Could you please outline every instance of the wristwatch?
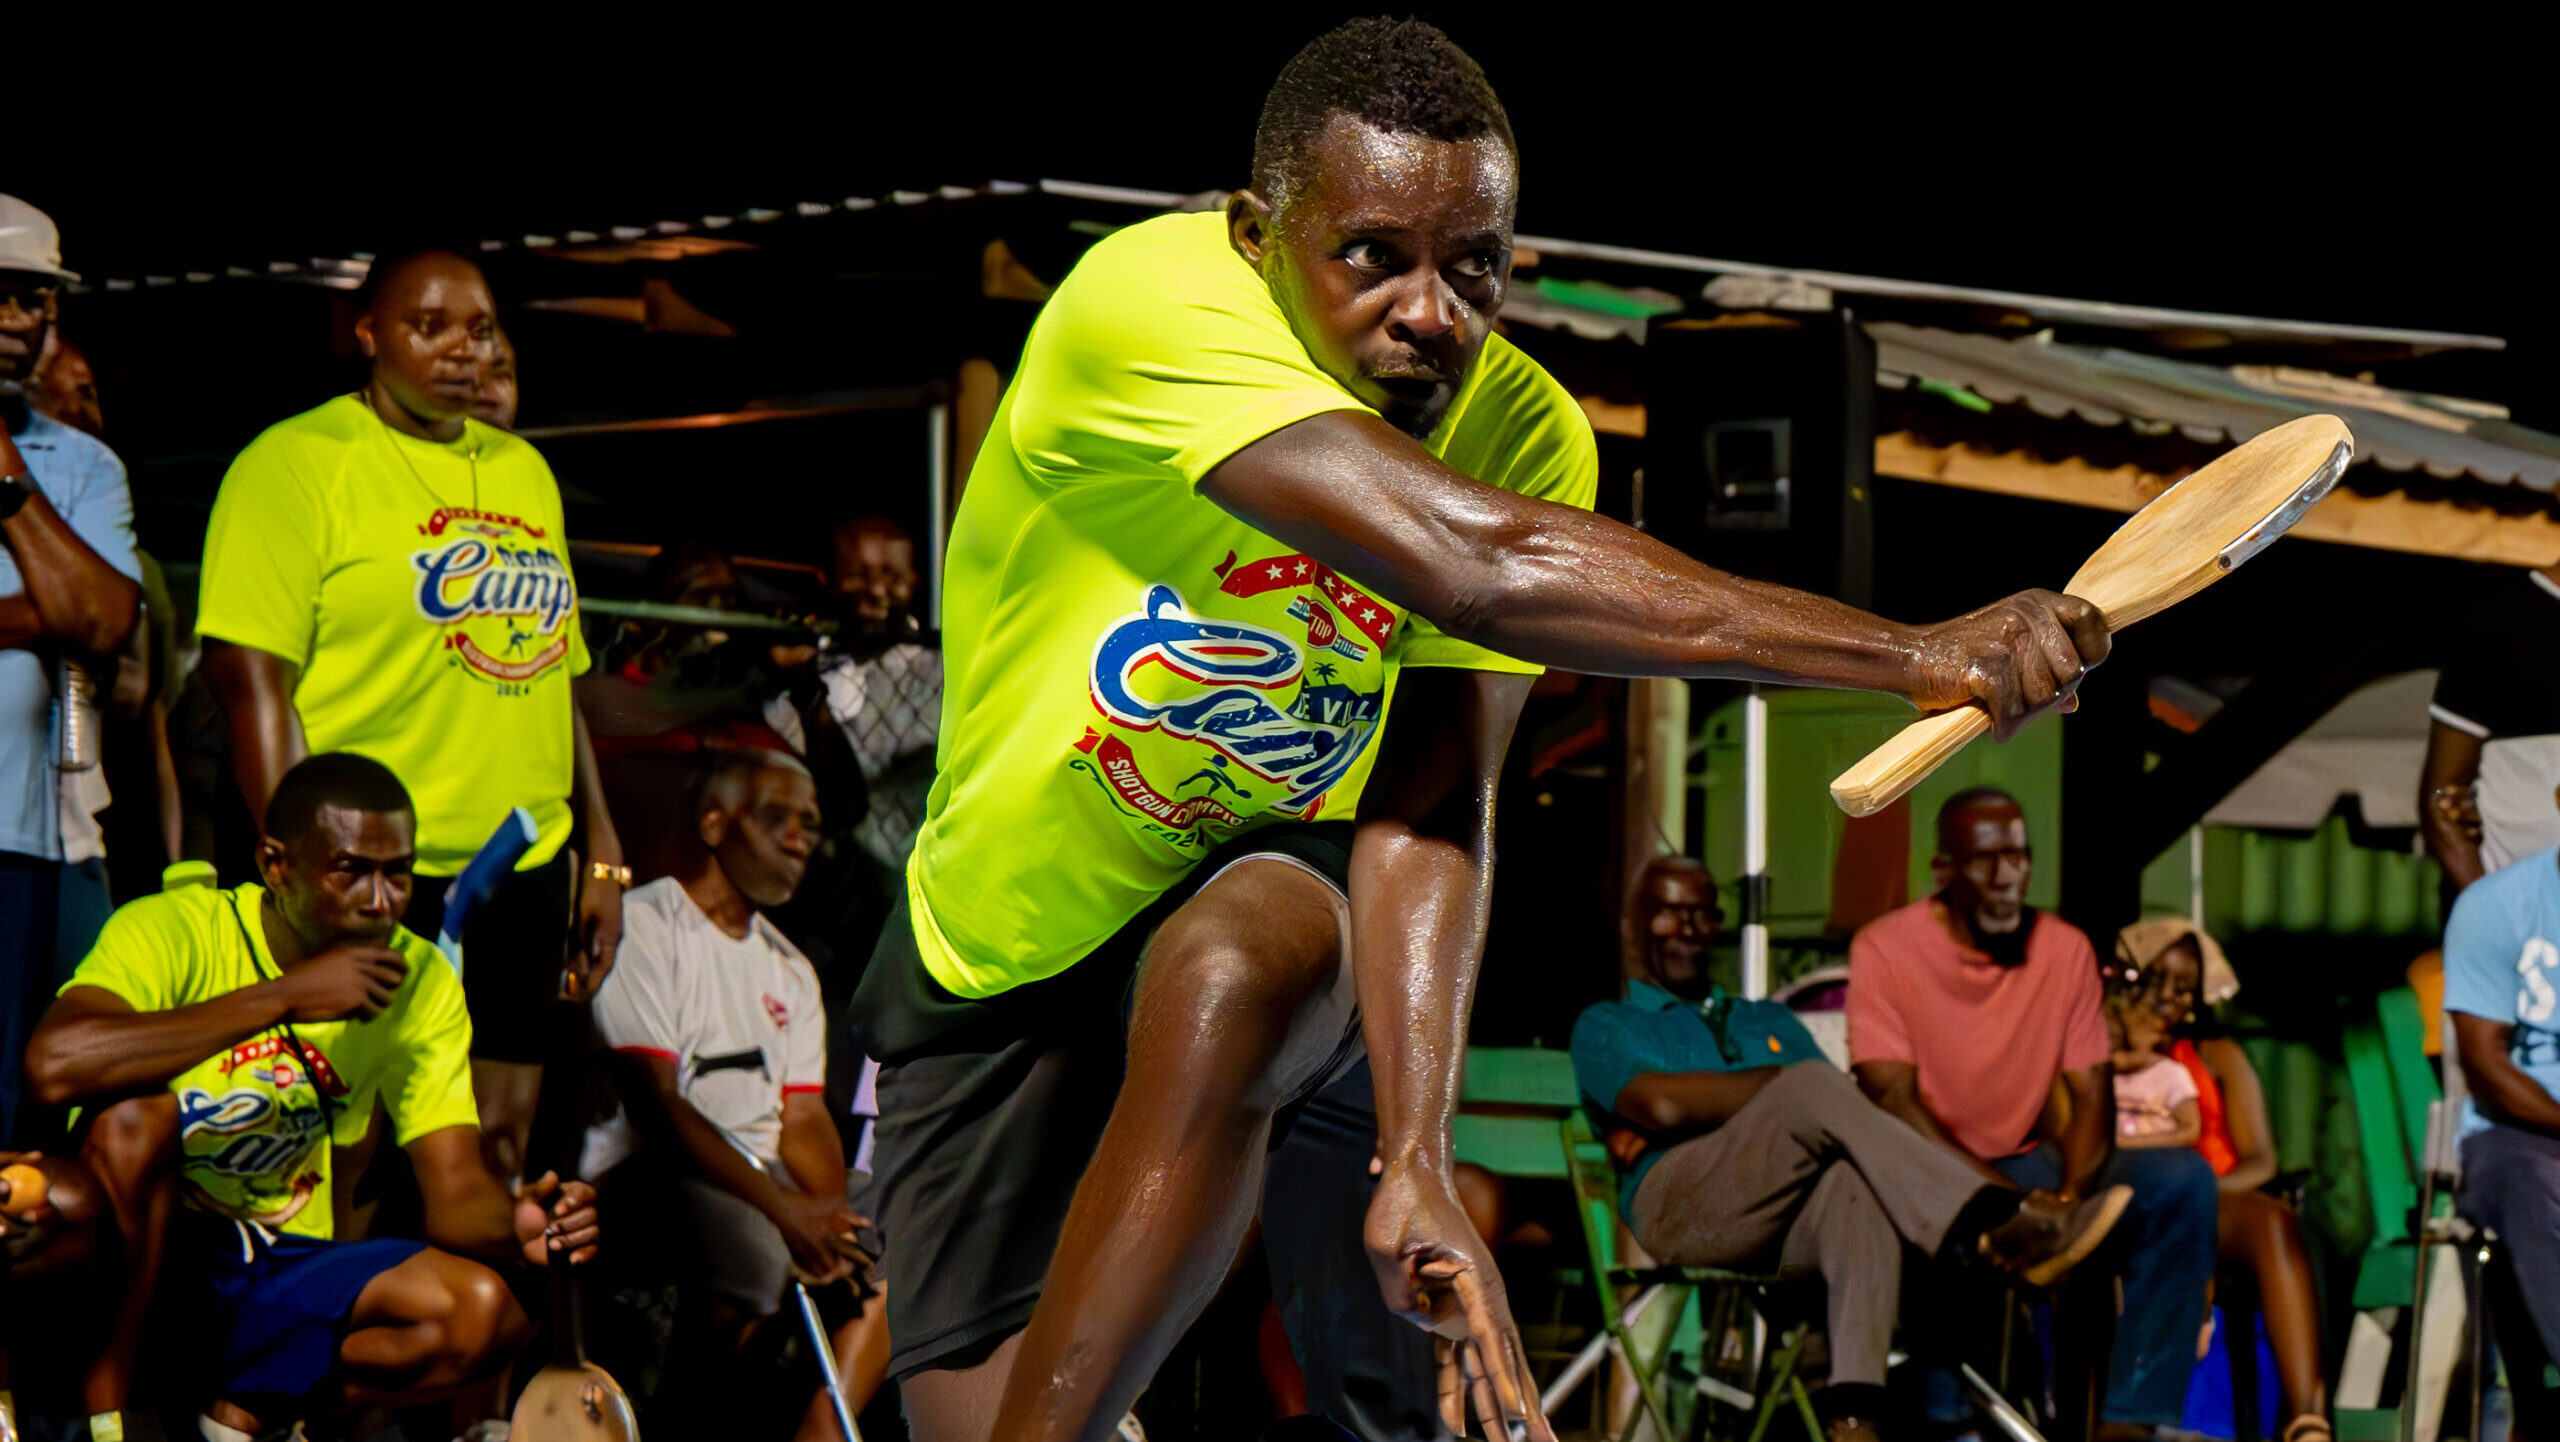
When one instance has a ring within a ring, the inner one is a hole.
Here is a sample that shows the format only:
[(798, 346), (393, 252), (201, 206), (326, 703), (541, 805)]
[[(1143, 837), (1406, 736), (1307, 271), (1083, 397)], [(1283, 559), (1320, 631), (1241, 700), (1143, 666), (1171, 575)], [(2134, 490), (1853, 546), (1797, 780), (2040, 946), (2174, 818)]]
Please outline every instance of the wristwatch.
[(24, 474), (0, 475), (0, 522), (17, 514), (35, 493), (31, 476)]
[(587, 875), (590, 880), (613, 882), (624, 889), (630, 889), (634, 872), (630, 866), (598, 861), (592, 861), (587, 868)]

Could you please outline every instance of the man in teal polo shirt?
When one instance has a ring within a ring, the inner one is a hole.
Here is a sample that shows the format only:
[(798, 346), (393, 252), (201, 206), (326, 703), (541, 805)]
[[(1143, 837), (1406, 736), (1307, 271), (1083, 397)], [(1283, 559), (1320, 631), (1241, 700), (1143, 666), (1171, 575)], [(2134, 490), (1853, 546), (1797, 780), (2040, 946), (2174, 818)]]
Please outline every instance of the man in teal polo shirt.
[(1621, 926), (1627, 997), (1590, 1007), (1577, 1022), (1570, 1045), (1578, 1087), (1628, 1167), (1620, 1208), (1645, 1251), (1664, 1264), (1818, 1271), (1826, 1284), (1832, 1374), (1820, 1401), (1832, 1439), (1875, 1437), (1907, 1243), (1927, 1254), (1979, 1255), (2035, 1285), (2047, 1285), (2100, 1244), (2130, 1195), (2120, 1186), (2074, 1204), (2024, 1204), (2018, 1188), (1997, 1173), (1925, 1140), (1870, 1103), (1848, 1075), (1829, 1064), (1804, 1026), (1782, 1004), (1734, 999), (1708, 979), (1704, 952), (1720, 923), (1711, 875), (1695, 860), (1672, 855), (1651, 862), (1630, 894)]

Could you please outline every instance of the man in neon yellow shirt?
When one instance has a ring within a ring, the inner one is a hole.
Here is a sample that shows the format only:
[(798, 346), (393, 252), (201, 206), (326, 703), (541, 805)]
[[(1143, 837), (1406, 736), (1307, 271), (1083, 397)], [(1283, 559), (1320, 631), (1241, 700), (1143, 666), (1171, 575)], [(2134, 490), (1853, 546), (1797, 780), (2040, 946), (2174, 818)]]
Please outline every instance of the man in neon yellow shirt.
[[(277, 783), (259, 853), (264, 887), (186, 888), (143, 899), (118, 911), (30, 1041), (29, 1080), (46, 1104), (108, 1103), (115, 1127), (155, 1133), (159, 1147), (118, 1139), (113, 1171), (133, 1257), (159, 1256), (158, 1240), (139, 1234), (133, 1195), (160, 1171), (136, 1160), (173, 1147), (175, 1194), (160, 1277), (127, 1275), (128, 1308), (166, 1297), (189, 1307), (218, 1391), (209, 1421), (245, 1436), (317, 1409), (425, 1400), (504, 1372), (533, 1329), (497, 1270), (590, 1255), (596, 1231), (592, 1189), (546, 1175), (512, 1198), (482, 1160), (467, 1063), (470, 1026), (456, 979), (439, 951), (398, 924), (412, 884), (414, 824), (408, 795), (384, 766), (353, 753), (325, 753), (302, 760)], [(414, 1165), (425, 1203), (425, 1240), (334, 1241), (330, 1148), (361, 1139), (379, 1097)], [(93, 1410), (112, 1411), (124, 1398), (91, 1394)]]
[(938, 775), (896, 916), (851, 1008), (881, 1074), (878, 1158), (892, 1267), (893, 1368), (921, 1442), (1104, 1438), (1226, 1274), (1252, 1216), (1274, 1128), (1365, 1045), (1375, 1075), (1381, 1172), (1365, 1233), (1387, 1305), (1458, 1343), (1490, 1436), (1512, 1417), (1548, 1437), (1500, 1284), (1450, 1185), (1449, 1129), (1491, 879), (1491, 792), (1519, 707), (1540, 664), (1627, 675), (1754, 677), (1894, 691), (1933, 707), (1982, 698), (2006, 728), (2062, 696), (2106, 644), (2093, 607), (2034, 593), (1938, 627), (1902, 627), (1820, 598), (1727, 577), (1588, 512), (1597, 464), (1587, 422), (1557, 383), (1491, 331), (1508, 279), (1517, 172), (1509, 124), (1479, 68), (1427, 24), (1357, 20), (1317, 40), (1285, 68), (1265, 105), (1249, 187), (1221, 214), (1152, 219), (1096, 244), (1047, 304), (971, 474), (951, 540), (944, 614), (947, 688)]
[[(534, 815), (540, 835), (464, 937), (478, 1099), (500, 1173), (514, 1172), (530, 1119), (543, 1043), (540, 1022), (553, 991), (573, 894), (598, 984), (620, 933), (621, 853), (569, 685), (588, 666), (557, 481), (533, 444), (471, 417), (473, 406), (513, 402), (513, 364), (485, 278), (462, 256), (432, 251), (379, 264), (356, 335), (374, 364), (367, 386), (272, 426), (243, 450), (224, 477), (207, 530), (198, 625), (207, 677), (227, 712), (238, 788), (254, 821), (281, 773), (308, 751), (352, 750), (387, 764), (416, 797), (420, 877), (406, 925), (434, 938), (447, 883), (518, 805)], [(583, 820), (590, 884), (577, 887), (566, 843), (574, 820)]]

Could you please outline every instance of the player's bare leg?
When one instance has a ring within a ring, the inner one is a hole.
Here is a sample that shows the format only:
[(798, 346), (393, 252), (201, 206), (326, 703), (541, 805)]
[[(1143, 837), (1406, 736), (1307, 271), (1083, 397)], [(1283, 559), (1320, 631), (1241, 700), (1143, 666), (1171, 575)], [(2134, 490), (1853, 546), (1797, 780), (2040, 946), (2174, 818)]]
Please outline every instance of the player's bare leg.
[[(348, 1332), (338, 1348), (339, 1374), (345, 1379), (339, 1406), (407, 1406), (448, 1397), (504, 1374), (533, 1332), (533, 1324), (495, 1271), (470, 1259), (430, 1249), (374, 1277), (360, 1293), (348, 1316)], [(227, 1398), (212, 1403), (205, 1414), (215, 1422), (255, 1435), (268, 1423)]]
[[(877, 1395), (885, 1383), (890, 1347), (890, 1336), (885, 1318), (885, 1290), (865, 1300), (863, 1313), (834, 1331), (831, 1342), (849, 1408), (858, 1414)], [(840, 1433), (830, 1400), (823, 1385), (814, 1394), (795, 1435), (795, 1442), (837, 1442)]]
[(159, 1278), (169, 1215), (174, 1204), (179, 1135), (176, 1097), (164, 1091), (110, 1105), (91, 1123), (83, 1143), (82, 1158), (100, 1184), (125, 1244), (121, 1303), (110, 1335), (82, 1378), (83, 1402), (92, 1415), (121, 1411), (128, 1400), (143, 1328)]
[(1214, 880), (1158, 930), (1140, 970), (1129, 1033), (1127, 1073), (1109, 1123), (1075, 1194), (1040, 1302), (1026, 1330), (975, 1370), (923, 1374), (905, 1384), (919, 1442), (1062, 1442), (1107, 1438), (1174, 1344), (1216, 1293), (1256, 1212), (1272, 1113), (1315, 1079), (1342, 1041), (1343, 1015), (1329, 1006), (1346, 920), (1344, 904), (1324, 882), (1288, 863), (1248, 859)]
[(479, 1262), (430, 1248), (373, 1278), (358, 1295), (339, 1354), (350, 1404), (404, 1405), (446, 1395), (504, 1371), (533, 1332), (532, 1323), (497, 1273)]

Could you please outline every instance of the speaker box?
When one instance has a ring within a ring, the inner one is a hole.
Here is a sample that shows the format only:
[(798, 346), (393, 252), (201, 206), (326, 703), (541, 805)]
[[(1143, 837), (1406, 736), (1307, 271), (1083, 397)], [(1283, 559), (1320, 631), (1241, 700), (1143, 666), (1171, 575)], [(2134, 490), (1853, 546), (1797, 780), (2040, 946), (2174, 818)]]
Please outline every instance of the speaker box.
[(1809, 314), (1749, 313), (1658, 322), (1647, 330), (1645, 463), (1635, 505), (1642, 526), (1652, 535), (1719, 569), (1825, 594), (1864, 608), (1872, 602), (1874, 409), (1874, 343), (1848, 311)]

